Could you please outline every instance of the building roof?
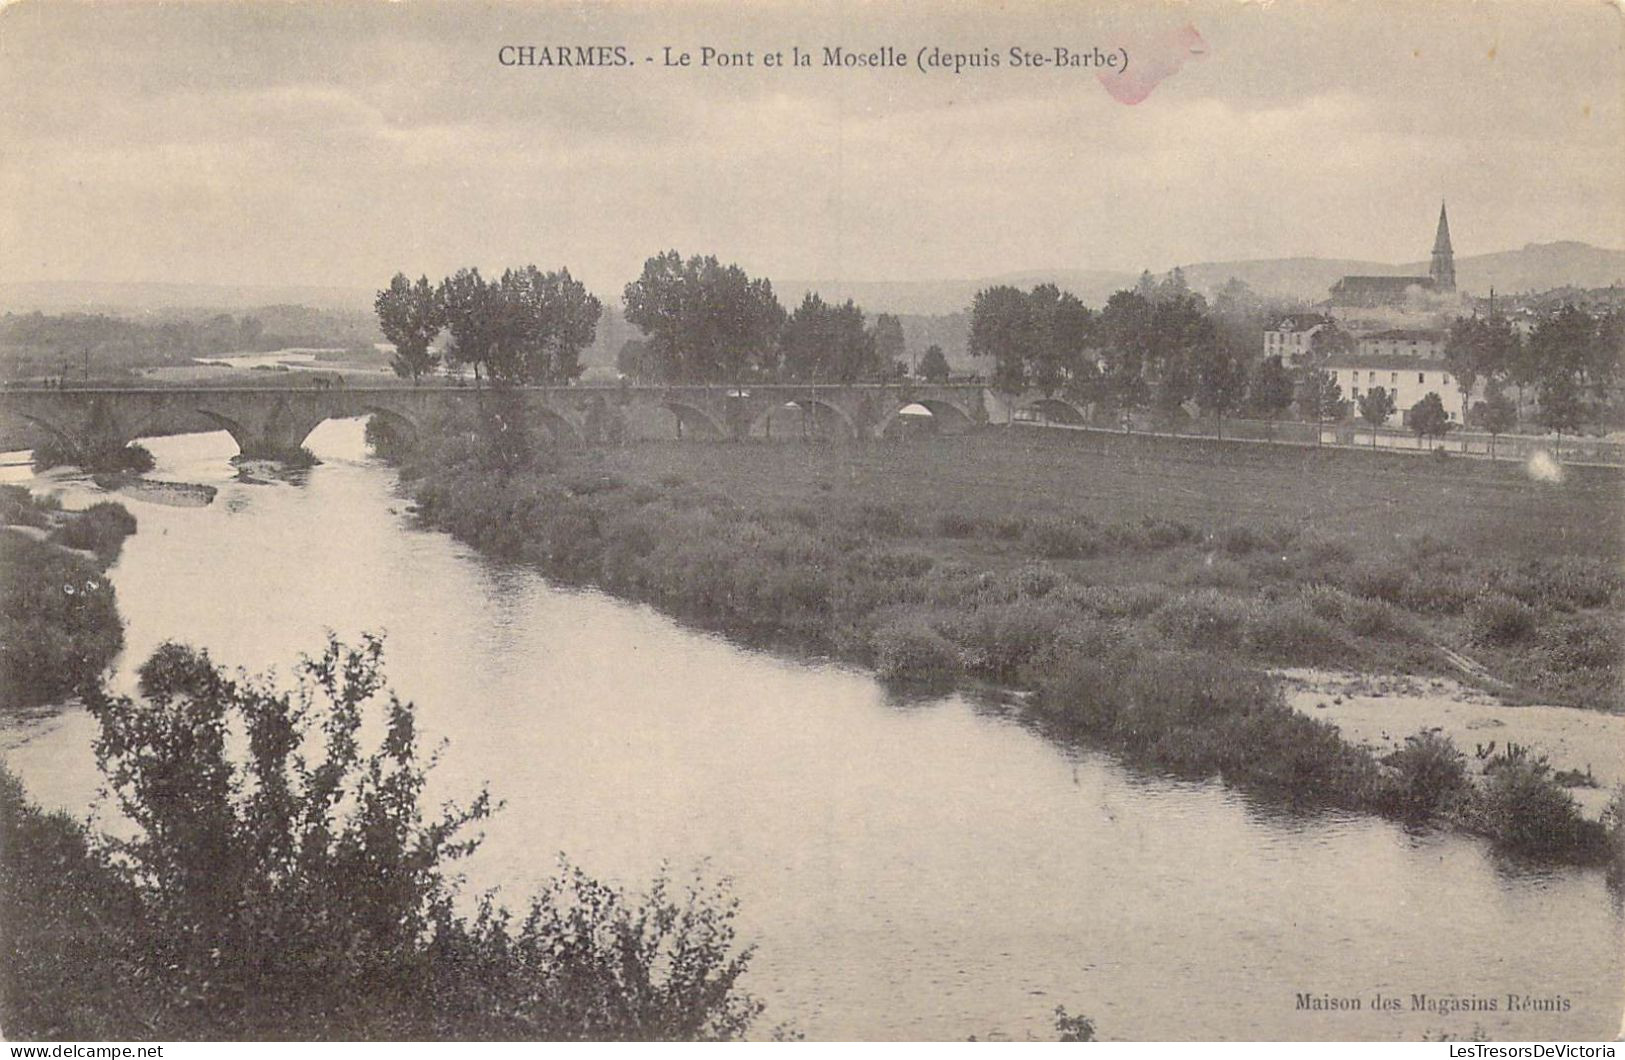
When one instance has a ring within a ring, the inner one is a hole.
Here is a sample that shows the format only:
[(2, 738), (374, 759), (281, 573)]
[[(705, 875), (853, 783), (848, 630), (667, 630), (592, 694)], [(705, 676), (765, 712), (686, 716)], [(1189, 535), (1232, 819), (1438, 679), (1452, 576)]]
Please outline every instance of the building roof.
[(1443, 341), (1448, 334), (1442, 330), (1430, 329), (1391, 329), (1383, 331), (1361, 335), (1357, 337), (1357, 341), (1373, 340), (1396, 341)]
[(1327, 358), (1321, 367), (1328, 369), (1383, 370), (1450, 371), (1448, 363), (1441, 360), (1402, 354), (1385, 354), (1361, 355), (1357, 353), (1337, 355)]
[(1423, 276), (1344, 276), (1333, 286), (1332, 291), (1349, 293), (1362, 292), (1402, 293), (1411, 286), (1430, 288), (1433, 284), (1432, 278)]
[(1267, 330), (1275, 332), (1294, 332), (1311, 331), (1327, 323), (1326, 317), (1319, 313), (1291, 313), (1282, 315)]

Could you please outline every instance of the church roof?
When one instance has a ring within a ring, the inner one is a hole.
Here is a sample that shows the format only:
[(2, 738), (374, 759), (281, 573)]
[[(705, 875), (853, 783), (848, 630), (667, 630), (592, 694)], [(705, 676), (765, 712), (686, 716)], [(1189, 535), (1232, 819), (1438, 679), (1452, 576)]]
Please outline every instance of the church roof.
[(1441, 202), (1441, 207), (1433, 251), (1435, 255), (1443, 254), (1448, 256), (1453, 254), (1445, 205)]
[(1372, 292), (1402, 292), (1412, 286), (1427, 288), (1432, 286), (1433, 281), (1430, 277), (1420, 276), (1345, 276), (1338, 281), (1333, 290)]

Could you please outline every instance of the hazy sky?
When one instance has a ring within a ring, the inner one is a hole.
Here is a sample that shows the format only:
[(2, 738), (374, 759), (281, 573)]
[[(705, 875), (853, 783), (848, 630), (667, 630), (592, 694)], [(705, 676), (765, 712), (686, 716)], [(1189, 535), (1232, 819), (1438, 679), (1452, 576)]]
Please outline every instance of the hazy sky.
[[(777, 279), (969, 278), (1039, 268), (1157, 269), (1198, 260), (1310, 255), (1402, 262), (1427, 256), (1440, 197), (1447, 198), (1459, 256), (1566, 238), (1625, 247), (1625, 23), (1615, 6), (1582, 0), (1214, 3), (607, 3), (96, 3), (21, 0), (0, 11), (0, 282), (73, 279), (376, 286), (397, 269), (437, 276), (464, 264), (565, 266), (612, 298), (656, 250), (711, 253)], [(1089, 70), (1012, 70), (1007, 51), (1127, 47), (1133, 74), (1152, 72), (1174, 32), (1201, 50), (1135, 106), (1116, 101)], [(999, 52), (1002, 66), (954, 73), (823, 67), (824, 45), (860, 50)], [(503, 68), (502, 45), (623, 45), (635, 66), (609, 69)], [(664, 46), (756, 51), (756, 67), (738, 70), (662, 67)], [(813, 68), (764, 69), (761, 55), (796, 45), (815, 54)]]

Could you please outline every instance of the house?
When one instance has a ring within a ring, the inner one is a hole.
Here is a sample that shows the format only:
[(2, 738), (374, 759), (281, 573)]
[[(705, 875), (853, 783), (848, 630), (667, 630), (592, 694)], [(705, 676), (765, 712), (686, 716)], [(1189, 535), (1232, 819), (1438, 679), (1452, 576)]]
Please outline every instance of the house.
[(1444, 359), (1448, 333), (1442, 330), (1426, 329), (1392, 329), (1360, 335), (1356, 340), (1356, 349), (1361, 358), (1384, 357), (1411, 357), (1432, 361)]
[[(1463, 423), (1463, 390), (1441, 357), (1426, 357), (1407, 354), (1367, 354), (1358, 352), (1329, 358), (1323, 368), (1334, 375), (1344, 397), (1353, 403), (1376, 387), (1382, 387), (1393, 395), (1397, 418), (1392, 423), (1405, 422), (1410, 409), (1430, 393), (1438, 394), (1451, 421), (1458, 426)], [(1471, 401), (1483, 400), (1485, 392), (1484, 381), (1475, 381)]]
[(1296, 313), (1283, 316), (1264, 332), (1263, 358), (1280, 357), (1285, 366), (1295, 366), (1303, 362), (1310, 354), (1314, 335), (1329, 325), (1327, 318), (1317, 313)]

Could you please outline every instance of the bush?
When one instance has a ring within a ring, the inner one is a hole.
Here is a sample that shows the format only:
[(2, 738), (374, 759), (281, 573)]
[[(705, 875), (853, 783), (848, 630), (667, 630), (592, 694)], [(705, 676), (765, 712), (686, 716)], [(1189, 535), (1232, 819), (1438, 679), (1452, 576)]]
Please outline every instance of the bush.
[(1047, 517), (1031, 521), (1025, 528), (1024, 541), (1030, 549), (1046, 559), (1081, 559), (1091, 557), (1101, 550), (1103, 544), (1101, 532), (1091, 521)]
[(1575, 673), (1618, 666), (1625, 658), (1625, 629), (1621, 629), (1621, 618), (1616, 615), (1587, 614), (1567, 617), (1552, 622), (1541, 632), (1540, 645), (1550, 668), (1562, 673)]
[(50, 541), (72, 548), (94, 552), (104, 564), (109, 563), (117, 556), (126, 537), (136, 532), (137, 522), (127, 509), (115, 502), (99, 502), (81, 512), (74, 514), (50, 535)]
[(0, 486), (0, 525), (20, 525), (43, 529), (50, 525), (49, 512), (60, 508), (60, 503), (53, 498), (42, 497), (36, 498), (25, 486), (6, 484)]
[(902, 509), (894, 505), (868, 502), (859, 505), (850, 519), (850, 525), (857, 530), (879, 537), (898, 537), (908, 532), (908, 522)]
[(296, 695), (215, 667), (207, 655), (173, 643), (161, 646), (139, 671), (142, 702), (96, 694), (89, 703), (98, 722), (97, 761), (135, 833), (131, 839), (103, 839), (112, 864), (135, 894), (145, 944), (122, 956), (135, 963), (134, 980), (154, 988), (162, 1000), (152, 1011), (130, 1011), (121, 992), (102, 1001), (123, 1014), (121, 1038), (583, 1038), (732, 1037), (742, 1034), (761, 1006), (736, 988), (751, 952), (734, 950), (733, 908), (722, 891), (691, 890), (686, 904), (669, 899), (663, 877), (642, 904), (573, 872), (539, 895), (520, 924), (486, 897), (473, 921), (455, 912), (455, 882), (445, 868), (479, 844), (463, 833), (494, 809), (484, 791), (465, 810), (449, 803), (427, 820), (420, 805), (428, 769), (418, 749), (414, 708), (384, 689), (380, 640), (368, 636), (358, 649), (330, 639), (323, 654), (300, 663)]
[(1497, 843), (1513, 852), (1540, 858), (1570, 857), (1601, 852), (1603, 840), (1602, 825), (1584, 818), (1571, 794), (1554, 782), (1544, 761), (1522, 758), (1505, 760), (1495, 769), (1488, 772), (1479, 799), (1480, 822)]
[(1537, 624), (1536, 612), (1525, 603), (1503, 593), (1489, 593), (1480, 597), (1470, 609), (1469, 626), (1473, 639), (1480, 644), (1500, 647), (1520, 643), (1534, 634)]
[(13, 708), (58, 702), (95, 682), (123, 645), (122, 629), (112, 585), (92, 563), (58, 548), (10, 533), (0, 534), (0, 708)]
[(1464, 757), (1450, 738), (1436, 731), (1427, 731), (1408, 737), (1404, 746), (1387, 757), (1385, 762), (1394, 772), (1394, 801), (1396, 811), (1405, 817), (1421, 819), (1450, 809), (1471, 791)]
[(1250, 608), (1246, 601), (1209, 589), (1180, 594), (1168, 602), (1152, 619), (1156, 628), (1184, 646), (1211, 651), (1224, 651), (1238, 648), (1242, 641), (1242, 633), (1250, 616)]
[(1257, 601), (1251, 610), (1243, 635), (1243, 643), (1248, 650), (1262, 658), (1276, 662), (1300, 664), (1333, 664), (1347, 660), (1349, 646), (1332, 625), (1297, 600)]
[(32, 453), (32, 464), (36, 470), (41, 471), (60, 466), (76, 466), (93, 474), (144, 473), (150, 471), (156, 466), (155, 458), (144, 446), (134, 443), (82, 450), (71, 446), (59, 439), (53, 437), (36, 446)]
[(910, 614), (892, 620), (875, 631), (871, 640), (877, 671), (883, 680), (908, 683), (939, 684), (956, 678), (961, 670), (958, 654), (954, 646), (927, 618)]

